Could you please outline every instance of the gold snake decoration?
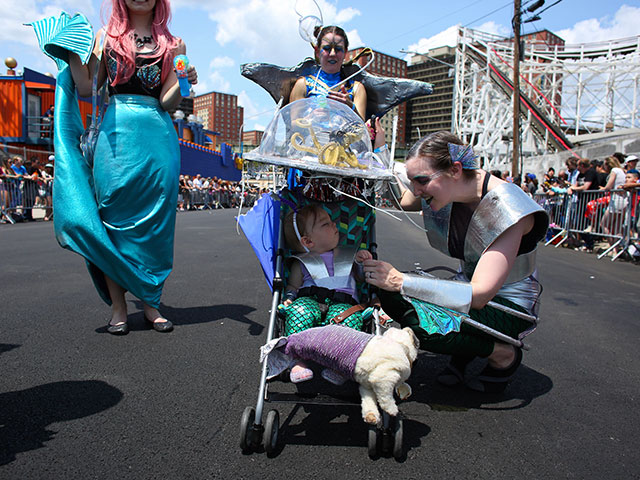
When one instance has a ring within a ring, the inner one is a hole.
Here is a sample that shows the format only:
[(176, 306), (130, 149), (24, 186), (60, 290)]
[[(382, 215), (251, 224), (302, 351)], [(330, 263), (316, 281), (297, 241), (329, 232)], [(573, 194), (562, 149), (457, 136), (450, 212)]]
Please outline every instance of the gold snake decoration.
[(351, 144), (360, 139), (360, 133), (352, 131), (350, 132), (339, 132), (335, 135), (340, 138), (340, 141), (333, 140), (322, 146), (318, 140), (312, 126), (311, 122), (304, 118), (300, 118), (293, 121), (293, 124), (298, 127), (308, 129), (314, 146), (311, 147), (304, 145), (304, 139), (299, 132), (295, 132), (291, 138), (290, 143), (296, 150), (311, 153), (318, 156), (318, 163), (336, 167), (350, 167), (354, 168), (367, 169), (367, 166), (358, 162), (356, 155), (348, 148)]

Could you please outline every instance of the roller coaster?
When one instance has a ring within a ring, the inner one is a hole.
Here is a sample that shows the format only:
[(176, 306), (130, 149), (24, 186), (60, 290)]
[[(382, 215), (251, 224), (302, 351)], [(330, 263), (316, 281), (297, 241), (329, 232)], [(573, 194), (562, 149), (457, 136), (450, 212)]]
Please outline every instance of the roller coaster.
[[(540, 41), (526, 43), (520, 65), (520, 122), (522, 153), (523, 157), (552, 152), (571, 152), (573, 145), (571, 139), (579, 135), (640, 127), (640, 36), (595, 43), (572, 45), (548, 45)], [(460, 28), (456, 52), (454, 96), (454, 131), (474, 146), (474, 150), (482, 157), (486, 169), (503, 164), (510, 155), (509, 149), (513, 135), (513, 39), (498, 36), (466, 28)]]

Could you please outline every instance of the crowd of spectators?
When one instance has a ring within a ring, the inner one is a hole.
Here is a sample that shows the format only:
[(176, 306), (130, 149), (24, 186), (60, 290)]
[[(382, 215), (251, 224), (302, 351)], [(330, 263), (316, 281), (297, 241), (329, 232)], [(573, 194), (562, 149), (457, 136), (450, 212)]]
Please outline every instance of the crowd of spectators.
[(0, 222), (5, 223), (9, 222), (34, 221), (33, 212), (35, 208), (44, 209), (44, 221), (52, 220), (52, 192), (54, 169), (54, 155), (50, 156), (47, 163), (43, 165), (36, 156), (25, 161), (21, 155), (7, 156), (0, 157)]
[(270, 190), (254, 185), (245, 186), (244, 192), (240, 183), (220, 179), (216, 177), (204, 177), (200, 174), (193, 176), (180, 174), (179, 181), (178, 211), (226, 208), (239, 208), (241, 204), (250, 208), (258, 198)]
[[(552, 230), (559, 231), (566, 227), (567, 220), (571, 221), (571, 229), (580, 231), (570, 236), (569, 245), (581, 250), (592, 251), (599, 236), (603, 240), (605, 249), (609, 245), (616, 246), (617, 239), (623, 237), (628, 230), (631, 237), (637, 241), (640, 228), (638, 209), (640, 198), (640, 173), (637, 169), (638, 157), (634, 155), (625, 155), (617, 152), (603, 160), (594, 160), (570, 158), (565, 161), (566, 170), (562, 170), (556, 175), (554, 168), (549, 169), (539, 185), (536, 176), (528, 173), (520, 186), (531, 195), (536, 195), (537, 200), (546, 207), (550, 214)], [(616, 253), (617, 247), (612, 252)]]

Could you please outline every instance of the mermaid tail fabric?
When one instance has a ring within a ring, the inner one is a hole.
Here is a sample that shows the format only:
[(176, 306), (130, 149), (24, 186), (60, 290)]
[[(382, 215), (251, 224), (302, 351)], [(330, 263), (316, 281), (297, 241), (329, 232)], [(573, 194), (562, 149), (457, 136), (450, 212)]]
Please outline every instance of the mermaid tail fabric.
[[(53, 194), (55, 235), (60, 245), (83, 256), (99, 294), (106, 303), (111, 304), (104, 274), (152, 307), (159, 306), (163, 283), (171, 271), (179, 162), (179, 146), (170, 119), (155, 99), (142, 97), (142, 105), (133, 107), (144, 114), (134, 123), (126, 124), (131, 119), (118, 116), (117, 106), (112, 103), (109, 107), (99, 135), (93, 171), (82, 156), (79, 140), (84, 128), (81, 118), (75, 86), (68, 63), (68, 51), (77, 53), (85, 64), (90, 59), (93, 43), (93, 31), (86, 17), (80, 14), (73, 16), (63, 13), (58, 17), (32, 22), (42, 51), (56, 60), (59, 70), (57, 79), (54, 121), (54, 143), (56, 158)], [(114, 131), (123, 122), (128, 138)], [(149, 130), (143, 125), (150, 119)]]
[(76, 53), (86, 65), (92, 53), (94, 39), (93, 28), (85, 16), (79, 13), (72, 16), (63, 11), (59, 17), (50, 17), (27, 24), (33, 27), (39, 44), (44, 53), (55, 61), (59, 70), (68, 64), (68, 55), (69, 51)]

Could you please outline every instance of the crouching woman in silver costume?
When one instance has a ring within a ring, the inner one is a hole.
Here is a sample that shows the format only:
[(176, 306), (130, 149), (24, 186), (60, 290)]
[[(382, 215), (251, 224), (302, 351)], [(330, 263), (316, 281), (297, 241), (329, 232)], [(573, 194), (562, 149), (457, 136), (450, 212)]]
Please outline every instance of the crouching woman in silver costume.
[(447, 132), (437, 132), (418, 141), (409, 152), (405, 166), (409, 189), (403, 189), (400, 204), (406, 210), (422, 210), (428, 238), (432, 247), (461, 262), (460, 272), (451, 280), (400, 272), (386, 261), (366, 260), (364, 269), (367, 282), (380, 288), (380, 296), (384, 311), (402, 325), (411, 327), (420, 340), (422, 349), (452, 356), (450, 364), (438, 377), (438, 382), (452, 386), (465, 381), (465, 367), (476, 357), (485, 357), (489, 361), (480, 375), (466, 381), (468, 387), (483, 392), (502, 392), (522, 361), (521, 349), (500, 341), (465, 323), (447, 334), (438, 333), (429, 327), (428, 317), (440, 317), (461, 312), (474, 320), (515, 339), (521, 338), (532, 330), (534, 325), (522, 317), (537, 318), (538, 300), (542, 289), (537, 279), (535, 260), (537, 243), (544, 237), (548, 224), (547, 214), (516, 185), (502, 181), (479, 168), (470, 146), (466, 146), (455, 136)]

